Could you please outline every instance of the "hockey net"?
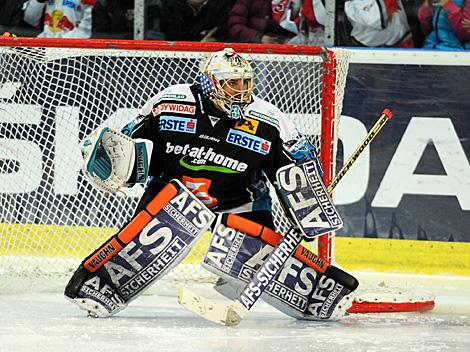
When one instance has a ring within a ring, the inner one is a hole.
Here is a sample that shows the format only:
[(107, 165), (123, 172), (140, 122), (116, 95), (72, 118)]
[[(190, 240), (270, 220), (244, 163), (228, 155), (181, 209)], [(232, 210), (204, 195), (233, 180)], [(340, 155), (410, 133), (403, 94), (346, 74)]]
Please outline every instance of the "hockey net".
[[(101, 124), (119, 129), (128, 121), (136, 116), (138, 110), (148, 99), (167, 86), (194, 81), (202, 59), (212, 52), (223, 49), (223, 43), (175, 43), (134, 41), (62, 40), (29, 38), (5, 38), (0, 40), (0, 195), (2, 206), (0, 220), (0, 292), (29, 291), (39, 288), (53, 291), (62, 290), (80, 261), (111, 236), (129, 218), (143, 190), (137, 186), (126, 195), (106, 195), (92, 187), (80, 171), (82, 162), (79, 145), (83, 138)], [(319, 150), (327, 186), (334, 175), (337, 133), (349, 60), (349, 52), (318, 47), (245, 45), (231, 44), (251, 61), (255, 71), (255, 94), (274, 104), (287, 114)], [(194, 248), (189, 256), (169, 276), (167, 280), (189, 282), (207, 282), (215, 279), (199, 266), (211, 234), (207, 234)], [(333, 235), (321, 236), (313, 249), (323, 258), (331, 260)], [(286, 221), (275, 206), (275, 224), (281, 232)]]

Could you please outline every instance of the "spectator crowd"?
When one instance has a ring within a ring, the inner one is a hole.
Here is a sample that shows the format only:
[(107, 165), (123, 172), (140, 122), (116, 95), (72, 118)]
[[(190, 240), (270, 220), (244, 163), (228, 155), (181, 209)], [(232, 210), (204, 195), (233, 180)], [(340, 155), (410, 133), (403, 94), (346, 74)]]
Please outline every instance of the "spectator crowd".
[[(247, 43), (325, 45), (325, 28), (328, 18), (325, 0), (144, 0), (144, 40), (242, 42)], [(470, 0), (336, 0), (335, 45), (342, 46), (415, 48), (453, 50), (470, 50)], [(125, 39), (134, 39), (135, 0), (0, 0), (0, 34), (33, 37)]]

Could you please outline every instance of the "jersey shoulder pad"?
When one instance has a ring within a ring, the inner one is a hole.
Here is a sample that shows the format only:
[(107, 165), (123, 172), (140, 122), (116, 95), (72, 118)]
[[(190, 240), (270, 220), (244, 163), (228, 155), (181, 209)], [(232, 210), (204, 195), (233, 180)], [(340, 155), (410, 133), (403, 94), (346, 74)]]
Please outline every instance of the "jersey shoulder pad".
[(162, 102), (181, 102), (182, 104), (187, 103), (195, 103), (196, 100), (190, 88), (191, 85), (187, 84), (178, 84), (166, 88), (148, 100), (142, 108), (140, 115), (144, 116), (149, 115), (154, 107)]
[(280, 130), (280, 121), (282, 118), (282, 113), (277, 107), (270, 103), (253, 95), (253, 102), (247, 106), (245, 112), (245, 116), (251, 118), (267, 123), (269, 125), (274, 126), (278, 130)]
[(157, 96), (157, 102), (162, 101), (172, 101), (193, 102), (193, 104), (196, 100), (190, 88), (192, 86), (189, 84), (178, 84), (169, 87), (160, 92)]
[(245, 113), (246, 117), (253, 118), (257, 120), (262, 121), (276, 128), (280, 136), (283, 141), (287, 141), (292, 139), (299, 135), (299, 134), (294, 124), (287, 117), (281, 110), (274, 105), (266, 101), (255, 96), (253, 96), (253, 102), (247, 106)]

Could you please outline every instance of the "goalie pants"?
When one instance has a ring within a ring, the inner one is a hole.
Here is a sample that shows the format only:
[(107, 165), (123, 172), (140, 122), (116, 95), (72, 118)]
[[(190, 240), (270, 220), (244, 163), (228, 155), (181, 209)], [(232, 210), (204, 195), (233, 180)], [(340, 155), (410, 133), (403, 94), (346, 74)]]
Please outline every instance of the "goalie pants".
[[(160, 191), (166, 184), (166, 183), (157, 180), (151, 180), (148, 184), (144, 193), (139, 201), (137, 207), (134, 212), (133, 217), (146, 207), (146, 206)], [(255, 210), (253, 211), (238, 213), (236, 214), (245, 218), (267, 227), (273, 229), (275, 228), (271, 211), (263, 210)], [(215, 211), (216, 214), (220, 214), (225, 212), (230, 213), (230, 210), (219, 212)], [(212, 226), (212, 231), (216, 222), (215, 220)]]

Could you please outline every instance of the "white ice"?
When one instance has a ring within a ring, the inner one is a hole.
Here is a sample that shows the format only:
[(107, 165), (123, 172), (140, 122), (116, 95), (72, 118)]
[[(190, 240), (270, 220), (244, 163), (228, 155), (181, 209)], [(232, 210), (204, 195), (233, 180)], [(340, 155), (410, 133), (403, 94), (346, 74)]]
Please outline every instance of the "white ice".
[(239, 326), (227, 328), (201, 319), (178, 305), (176, 297), (145, 295), (132, 302), (126, 310), (111, 318), (97, 319), (87, 317), (85, 312), (64, 299), (61, 293), (0, 295), (0, 352), (19, 351), (25, 352), (42, 351), (52, 352), (63, 351), (106, 351), (115, 352), (166, 351), (170, 352), (197, 351), (319, 351), (342, 351), (346, 352), (363, 351), (470, 351), (470, 278), (459, 277), (396, 275), (356, 273), (361, 282), (385, 281), (390, 284), (405, 285), (432, 291), (436, 296), (436, 307), (432, 312), (419, 313), (352, 314), (337, 322), (316, 322), (296, 321), (278, 312), (263, 302), (259, 302)]

